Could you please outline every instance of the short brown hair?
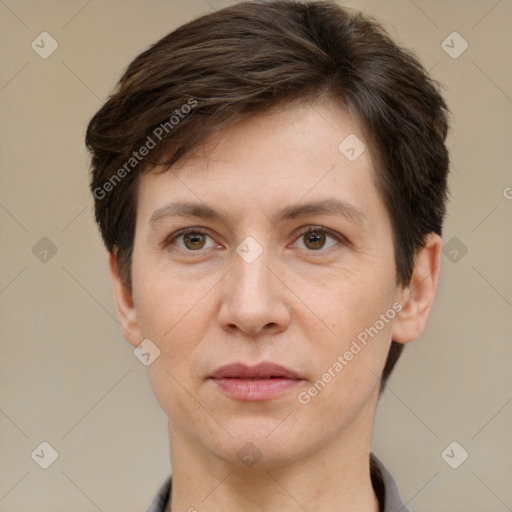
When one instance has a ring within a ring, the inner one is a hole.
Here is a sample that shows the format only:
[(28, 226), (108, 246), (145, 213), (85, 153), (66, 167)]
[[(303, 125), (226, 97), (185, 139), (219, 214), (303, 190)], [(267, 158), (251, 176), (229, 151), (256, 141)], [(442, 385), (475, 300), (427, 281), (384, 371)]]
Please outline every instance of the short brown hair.
[[(171, 165), (194, 151), (212, 134), (245, 117), (297, 100), (313, 100), (326, 97), (341, 101), (359, 121), (374, 156), (377, 184), (392, 222), (397, 284), (408, 285), (412, 276), (415, 254), (423, 245), (428, 232), (441, 233), (447, 195), (448, 153), (445, 143), (448, 129), (448, 109), (439, 91), (440, 86), (428, 74), (412, 53), (396, 44), (379, 23), (361, 13), (347, 10), (330, 1), (271, 0), (243, 2), (198, 18), (178, 28), (157, 42), (132, 61), (108, 100), (92, 119), (87, 127), (86, 144), (92, 155), (91, 186), (95, 201), (95, 216), (107, 249), (115, 254), (123, 282), (131, 291), (131, 261), (135, 231), (137, 182), (140, 176), (159, 163)], [(393, 340), (382, 376), (381, 392), (404, 346)], [(154, 144), (149, 151), (141, 151), (151, 140)]]

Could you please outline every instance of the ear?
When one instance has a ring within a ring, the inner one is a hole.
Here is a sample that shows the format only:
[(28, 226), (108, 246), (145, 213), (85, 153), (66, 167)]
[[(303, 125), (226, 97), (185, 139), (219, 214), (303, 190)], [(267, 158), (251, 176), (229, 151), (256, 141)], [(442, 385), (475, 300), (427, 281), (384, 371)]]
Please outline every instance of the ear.
[(114, 298), (119, 321), (121, 326), (121, 331), (123, 336), (132, 346), (137, 347), (142, 341), (137, 314), (132, 297), (132, 294), (124, 284), (120, 276), (117, 261), (112, 251), (108, 256), (108, 264), (109, 272), (112, 284)]
[(418, 338), (424, 330), (427, 319), (429, 315), (436, 291), (440, 270), (442, 241), (439, 235), (431, 233), (426, 236), (425, 246), (416, 254), (414, 271), (409, 285), (403, 289), (401, 301), (402, 309), (398, 314), (392, 330), (392, 339), (399, 343), (407, 343)]

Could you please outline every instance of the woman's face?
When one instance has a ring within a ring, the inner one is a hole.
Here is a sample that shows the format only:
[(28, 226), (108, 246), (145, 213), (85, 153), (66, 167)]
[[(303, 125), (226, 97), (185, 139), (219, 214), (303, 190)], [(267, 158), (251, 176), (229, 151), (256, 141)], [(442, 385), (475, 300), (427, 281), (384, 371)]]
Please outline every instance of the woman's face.
[[(149, 338), (161, 354), (147, 367), (154, 393), (169, 419), (170, 431), (221, 459), (240, 464), (249, 449), (249, 458), (261, 458), (260, 464), (277, 464), (307, 456), (334, 441), (368, 442), (382, 371), (391, 342), (403, 289), (396, 287), (391, 222), (375, 186), (368, 146), (357, 124), (336, 103), (327, 102), (306, 106), (295, 106), (238, 123), (211, 140), (195, 157), (161, 174), (147, 173), (140, 181), (132, 273), (133, 283), (133, 317), (124, 334), (134, 346)], [(264, 366), (251, 371), (252, 366), (269, 362), (289, 370)], [(235, 364), (239, 366), (222, 371), (222, 366)]]

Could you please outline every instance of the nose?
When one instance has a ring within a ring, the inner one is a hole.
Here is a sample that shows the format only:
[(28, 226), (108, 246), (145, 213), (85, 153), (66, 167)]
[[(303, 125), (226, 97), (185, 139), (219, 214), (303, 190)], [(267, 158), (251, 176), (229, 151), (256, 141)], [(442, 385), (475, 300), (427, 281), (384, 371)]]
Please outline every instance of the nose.
[(269, 262), (265, 250), (256, 260), (249, 263), (235, 254), (234, 268), (226, 275), (225, 280), (223, 299), (218, 316), (219, 323), (225, 329), (231, 332), (240, 331), (250, 336), (276, 334), (283, 331), (288, 327), (290, 320), (290, 312), (286, 302), (286, 288), (284, 284), (268, 266)]

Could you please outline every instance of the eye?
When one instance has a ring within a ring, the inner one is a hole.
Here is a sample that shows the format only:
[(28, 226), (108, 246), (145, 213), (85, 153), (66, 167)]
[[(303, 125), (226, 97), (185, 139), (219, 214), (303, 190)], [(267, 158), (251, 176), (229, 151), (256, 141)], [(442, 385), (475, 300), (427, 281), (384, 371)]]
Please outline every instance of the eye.
[[(216, 245), (208, 234), (203, 230), (196, 228), (188, 228), (179, 232), (166, 242), (167, 246), (174, 244), (181, 249), (187, 251), (197, 251), (201, 249), (205, 249), (217, 246)], [(208, 239), (210, 242), (208, 245)]]
[[(312, 251), (326, 250), (335, 245), (343, 240), (343, 237), (332, 232), (328, 229), (322, 226), (307, 226), (302, 231), (296, 243), (300, 241), (304, 244), (302, 247)], [(331, 243), (329, 243), (329, 239), (331, 239)]]
[[(342, 243), (345, 241), (344, 237), (322, 226), (306, 226), (301, 231), (295, 244), (299, 244), (299, 247), (310, 251), (325, 251), (338, 243)], [(199, 228), (186, 228), (172, 235), (165, 243), (166, 247), (174, 245), (184, 251), (193, 252), (197, 252), (203, 249), (217, 247), (217, 245), (206, 231)]]

